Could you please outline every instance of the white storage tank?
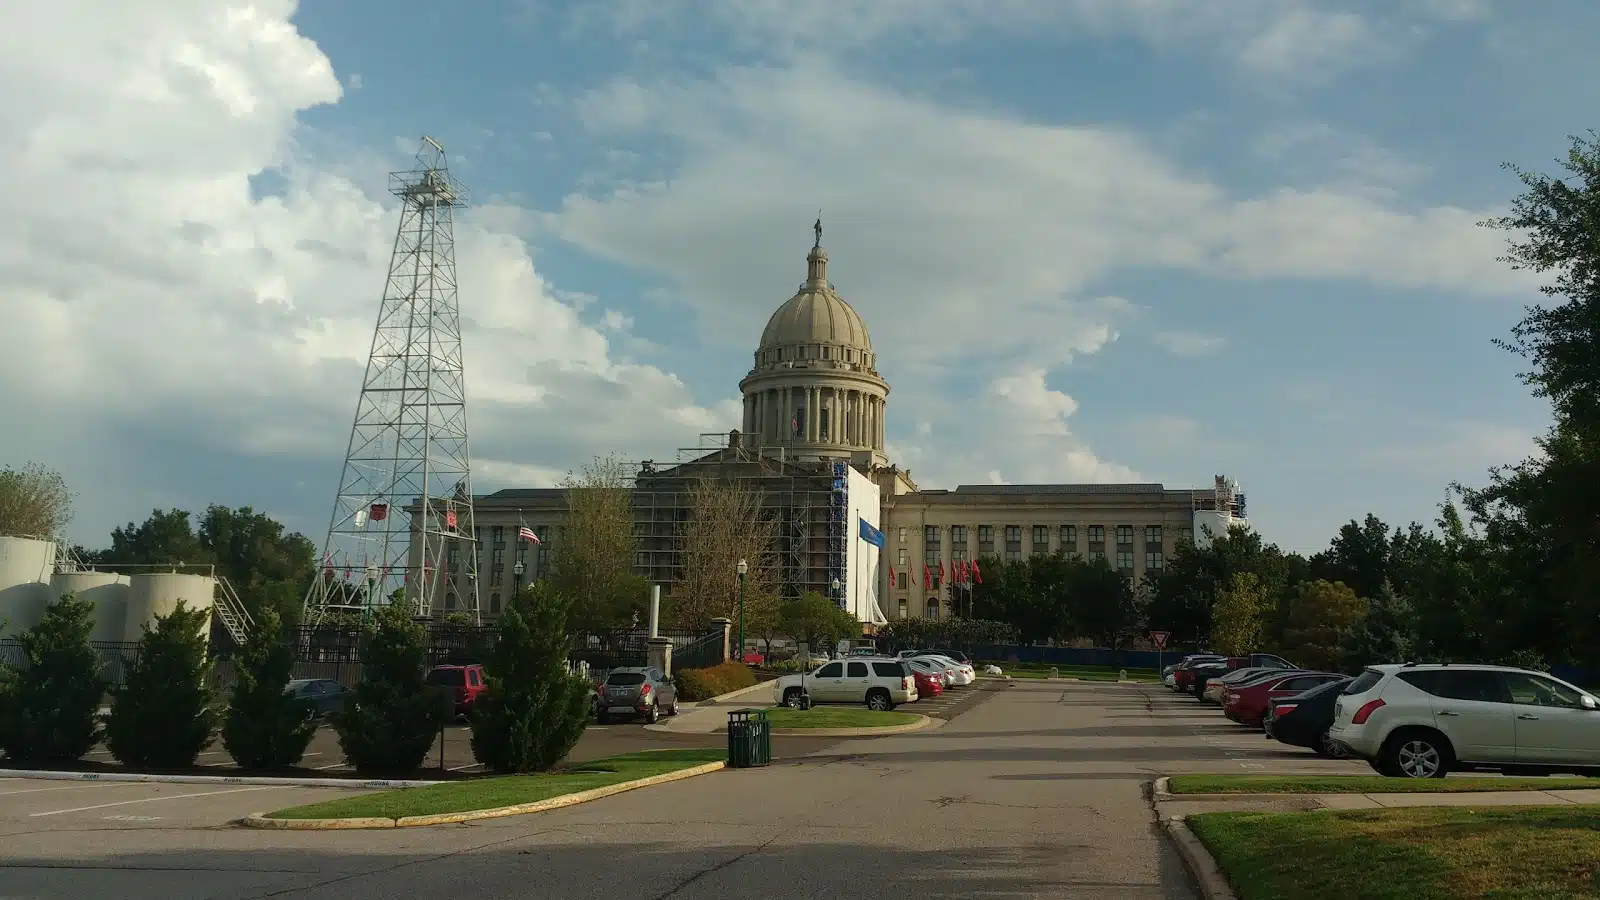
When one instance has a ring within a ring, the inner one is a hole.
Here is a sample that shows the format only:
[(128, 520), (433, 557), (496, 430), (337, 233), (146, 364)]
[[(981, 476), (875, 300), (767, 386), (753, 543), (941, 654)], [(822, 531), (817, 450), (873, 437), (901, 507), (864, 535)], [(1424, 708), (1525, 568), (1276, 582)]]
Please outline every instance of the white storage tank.
[(56, 555), (56, 543), (50, 541), (16, 537), (0, 536), (0, 636), (7, 636), (30, 628), (38, 623), (52, 597), (49, 581), (54, 570)]
[(57, 573), (51, 580), (51, 594), (55, 597), (74, 592), (78, 598), (94, 603), (94, 628), (90, 637), (91, 642), (118, 642), (124, 640), (126, 615), (131, 586), (130, 576), (107, 572), (80, 571), (68, 573)]
[[(174, 573), (133, 574), (128, 595), (122, 641), (137, 641), (142, 637), (144, 625), (153, 627), (157, 617), (170, 614), (181, 600), (185, 602), (186, 608), (210, 611), (214, 605), (215, 579), (210, 576)], [(209, 615), (202, 626), (204, 634), (209, 634), (210, 620)]]

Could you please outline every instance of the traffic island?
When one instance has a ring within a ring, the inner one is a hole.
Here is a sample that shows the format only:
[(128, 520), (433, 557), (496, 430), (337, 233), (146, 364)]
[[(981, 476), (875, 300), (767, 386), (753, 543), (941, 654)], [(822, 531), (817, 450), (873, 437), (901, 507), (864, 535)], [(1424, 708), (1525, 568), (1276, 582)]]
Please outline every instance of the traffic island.
[(546, 811), (591, 801), (623, 792), (713, 772), (726, 767), (726, 753), (720, 749), (677, 749), (639, 752), (591, 761), (543, 774), (480, 778), (469, 781), (360, 795), (249, 816), (236, 824), (257, 828), (307, 830), (396, 828), (458, 823)]
[(1369, 776), (1184, 775), (1161, 779), (1157, 784), (1159, 799), (1197, 799), (1202, 796), (1233, 798), (1254, 795), (1307, 794), (1311, 795), (1404, 793), (1409, 794), (1461, 793), (1484, 793), (1518, 791), (1600, 790), (1600, 778), (1560, 777), (1458, 777), (1438, 779), (1412, 779)]

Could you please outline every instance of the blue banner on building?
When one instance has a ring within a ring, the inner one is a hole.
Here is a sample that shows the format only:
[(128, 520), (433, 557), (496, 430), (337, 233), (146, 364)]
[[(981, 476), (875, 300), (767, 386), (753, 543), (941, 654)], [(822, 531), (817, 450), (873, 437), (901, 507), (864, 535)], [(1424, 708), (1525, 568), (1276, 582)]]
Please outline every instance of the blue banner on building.
[(861, 539), (881, 549), (885, 547), (885, 539), (883, 533), (878, 529), (868, 523), (863, 519), (859, 519), (859, 533)]

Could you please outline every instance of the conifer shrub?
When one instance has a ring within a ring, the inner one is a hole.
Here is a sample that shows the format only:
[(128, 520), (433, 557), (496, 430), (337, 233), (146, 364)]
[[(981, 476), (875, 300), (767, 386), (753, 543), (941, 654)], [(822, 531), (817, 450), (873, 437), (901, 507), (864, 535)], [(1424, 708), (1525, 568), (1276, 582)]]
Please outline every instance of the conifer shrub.
[(291, 679), (294, 649), (285, 637), (276, 611), (268, 607), (260, 612), (236, 660), (237, 679), (226, 713), (221, 736), (224, 746), (241, 768), (268, 770), (292, 767), (300, 762), (317, 728), (307, 701), (284, 692)]
[(437, 690), (426, 684), (428, 649), (425, 629), (412, 620), (410, 604), (401, 600), (379, 607), (361, 642), (362, 677), (345, 709), (331, 717), (347, 762), (361, 773), (403, 773), (418, 770), (449, 714)]
[(155, 768), (182, 768), (192, 766), (198, 756), (214, 741), (218, 719), (208, 648), (210, 610), (190, 608), (181, 600), (170, 614), (156, 618), (154, 626), (145, 626), (139, 642), (137, 658), (126, 667), (124, 683), (112, 691), (111, 710), (105, 725), (107, 748), (116, 759), (126, 765)]
[(100, 674), (100, 663), (88, 641), (93, 625), (93, 604), (69, 593), (49, 605), (39, 624), (18, 634), (24, 665), (0, 678), (0, 745), (10, 763), (52, 766), (75, 762), (95, 746), (101, 738), (99, 708), (107, 686)]
[(486, 690), (474, 703), (472, 722), (472, 744), (476, 758), (488, 768), (501, 773), (537, 772), (551, 768), (569, 753), (585, 729), (589, 715), (591, 683), (585, 678), (569, 673), (570, 640), (565, 626), (573, 600), (543, 579), (519, 592), (499, 619), (499, 635), (494, 652), (485, 664)]

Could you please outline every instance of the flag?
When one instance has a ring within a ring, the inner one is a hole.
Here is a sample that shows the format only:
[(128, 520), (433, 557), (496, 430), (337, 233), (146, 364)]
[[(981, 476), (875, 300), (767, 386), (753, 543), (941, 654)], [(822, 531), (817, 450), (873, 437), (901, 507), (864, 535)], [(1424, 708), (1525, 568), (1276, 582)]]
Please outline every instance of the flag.
[(942, 560), (940, 563), (940, 581), (947, 581), (945, 564)]
[(972, 562), (964, 560), (963, 563), (963, 580), (969, 583), (972, 579), (971, 569), (972, 571)]
[(446, 527), (453, 530), (457, 527), (457, 514), (455, 510), (447, 510), (446, 515)]
[(536, 544), (543, 544), (539, 537), (528, 527), (524, 525), (519, 527), (518, 540), (529, 542)]
[(983, 584), (983, 580), (981, 574), (980, 564), (974, 561), (971, 567), (977, 584)]
[(891, 589), (897, 586), (896, 572), (894, 568), (891, 564), (888, 568), (889, 580)]
[(932, 587), (931, 570), (926, 564), (924, 567), (924, 574), (923, 585)]
[(381, 521), (385, 520), (387, 516), (388, 506), (386, 503), (373, 503), (370, 508), (371, 514), (370, 518), (374, 521)]
[(863, 519), (859, 519), (859, 538), (881, 549), (885, 548), (885, 541), (883, 533), (880, 530), (868, 523)]

